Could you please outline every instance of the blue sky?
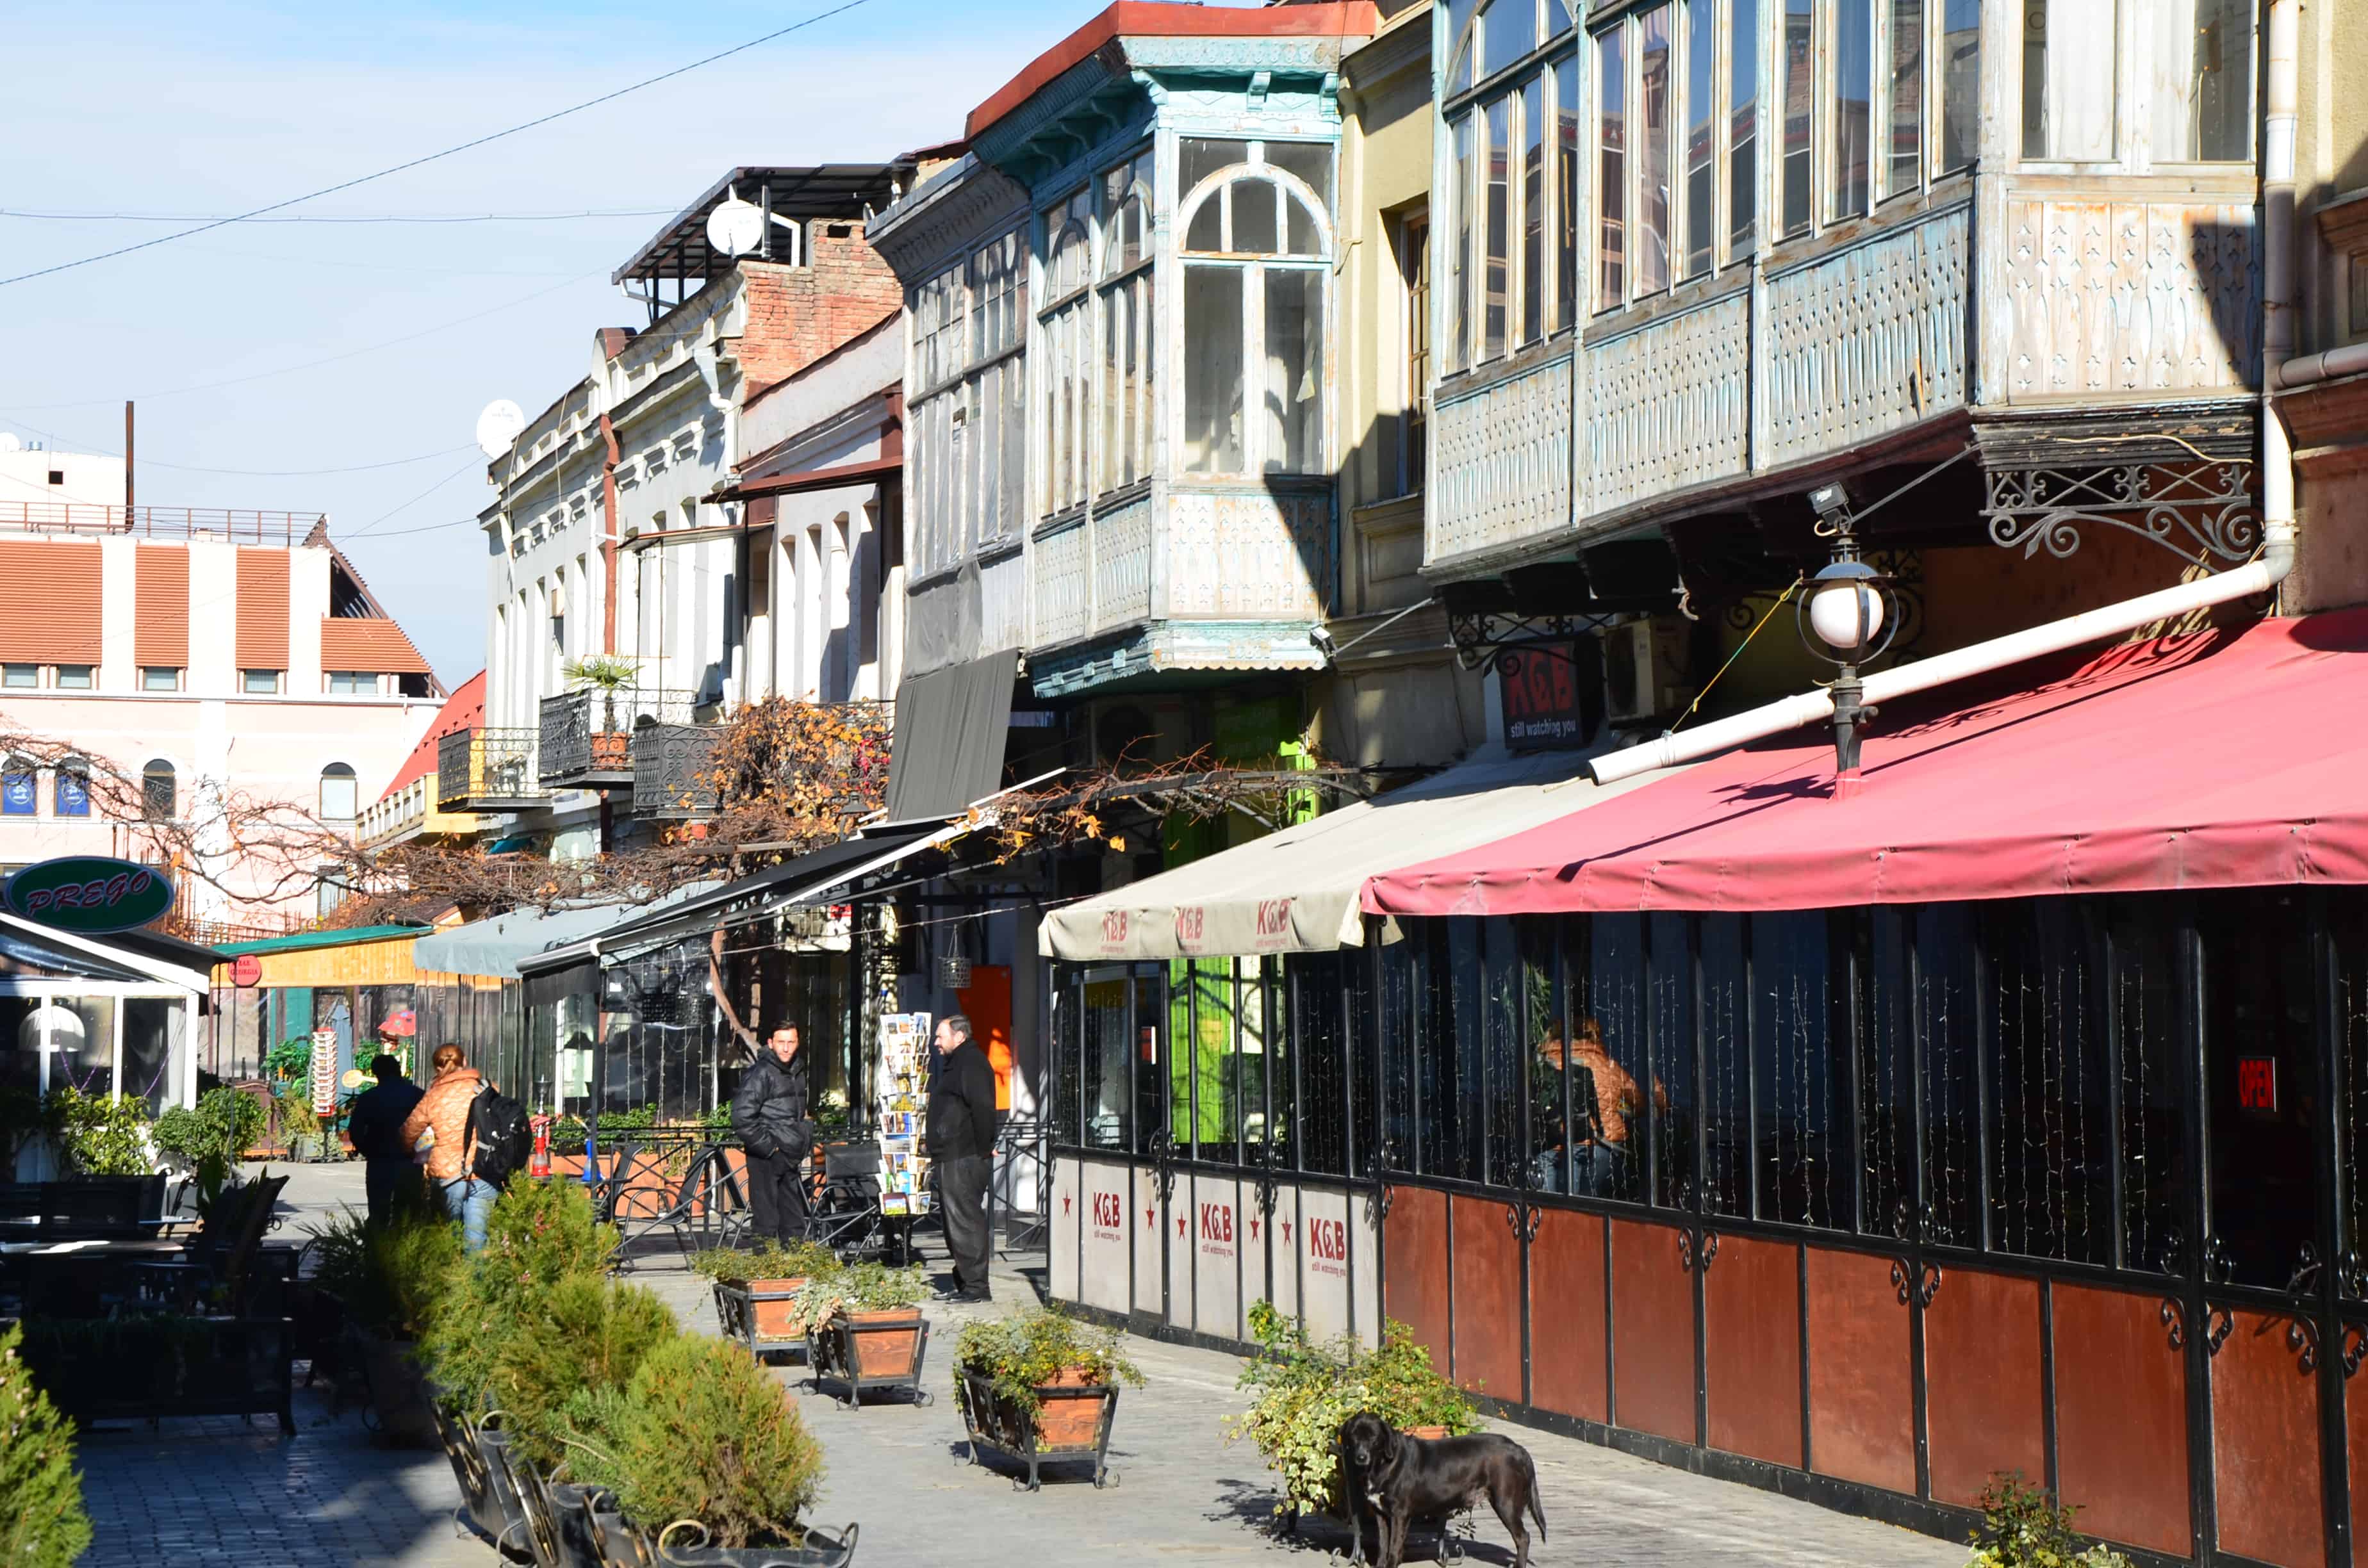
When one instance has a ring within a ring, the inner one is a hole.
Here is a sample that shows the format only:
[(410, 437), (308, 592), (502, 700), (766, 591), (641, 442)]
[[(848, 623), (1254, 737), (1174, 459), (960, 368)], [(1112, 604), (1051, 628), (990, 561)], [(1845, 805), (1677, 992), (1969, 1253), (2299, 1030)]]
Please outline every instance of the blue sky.
[[(479, 409), (497, 396), (536, 411), (588, 369), (595, 329), (643, 319), (606, 278), (663, 220), (621, 216), (594, 221), (422, 225), (245, 224), (0, 290), (0, 428), (72, 450), (120, 450), (122, 399), (139, 400), (139, 498), (142, 503), (318, 511), (449, 684), (483, 664), (484, 555), (471, 528), (416, 531), (474, 516), (486, 494), (471, 432)], [(456, 143), (655, 74), (825, 9), (830, 0), (666, 8), (579, 0), (570, 4), (329, 6), (113, 3), (47, 7), (0, 0), (11, 85), (0, 100), (0, 209), (32, 211), (219, 214), (247, 210)], [(875, 158), (959, 136), (963, 115), (1027, 61), (1099, 9), (1099, 2), (871, 0), (842, 17), (556, 124), (292, 210), (327, 214), (677, 210), (731, 166)], [(170, 232), (152, 223), (0, 217), (0, 277)], [(412, 460), (367, 472), (286, 474)]]

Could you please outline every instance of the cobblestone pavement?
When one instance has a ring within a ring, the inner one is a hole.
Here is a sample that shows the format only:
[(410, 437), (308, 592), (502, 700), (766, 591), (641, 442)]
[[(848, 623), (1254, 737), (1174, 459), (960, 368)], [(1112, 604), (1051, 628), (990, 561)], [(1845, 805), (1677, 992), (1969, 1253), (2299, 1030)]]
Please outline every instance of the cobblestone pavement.
[[(1110, 1456), (1121, 1484), (1104, 1493), (1057, 1471), (1040, 1494), (1017, 1493), (1008, 1473), (972, 1465), (950, 1389), (951, 1341), (962, 1320), (1029, 1299), (1029, 1279), (1004, 1265), (992, 1308), (931, 1306), (934, 1336), (925, 1384), (936, 1401), (921, 1408), (882, 1394), (853, 1414), (805, 1388), (798, 1365), (777, 1369), (828, 1455), (817, 1523), (860, 1522), (862, 1568), (916, 1568), (953, 1562), (1047, 1568), (1136, 1563), (1316, 1562), (1347, 1541), (1318, 1525), (1288, 1542), (1270, 1535), (1271, 1480), (1250, 1448), (1224, 1441), (1223, 1418), (1239, 1409), (1234, 1358), (1138, 1338), (1129, 1346), (1150, 1386), (1122, 1394)], [(352, 1411), (332, 1419), (324, 1401), (300, 1399), (298, 1436), (283, 1442), (268, 1422), (193, 1421), (99, 1431), (84, 1443), (85, 1486), (99, 1532), (88, 1565), (235, 1562), (244, 1568), (324, 1562), (495, 1568), (490, 1545), (453, 1533), (457, 1490), (440, 1455), (375, 1449)], [(1964, 1548), (1542, 1432), (1508, 1426), (1536, 1458), (1551, 1538), (1531, 1549), (1532, 1562), (1667, 1568), (1958, 1567)], [(347, 1166), (302, 1168), (284, 1199), (296, 1234), (306, 1216), (359, 1198), (359, 1171)], [(716, 1327), (706, 1283), (664, 1257), (634, 1270), (699, 1331)], [(1510, 1543), (1491, 1517), (1466, 1528), (1467, 1562), (1509, 1563)]]

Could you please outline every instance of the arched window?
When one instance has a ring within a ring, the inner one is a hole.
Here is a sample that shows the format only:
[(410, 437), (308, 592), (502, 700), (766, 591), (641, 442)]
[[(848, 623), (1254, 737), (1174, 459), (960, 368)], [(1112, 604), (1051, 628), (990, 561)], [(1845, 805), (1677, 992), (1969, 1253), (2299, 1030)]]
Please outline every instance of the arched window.
[(357, 786), (355, 771), (348, 766), (341, 763), (332, 763), (323, 768), (320, 778), (320, 815), (324, 821), (336, 823), (351, 822), (357, 814)]
[(1064, 512), (1087, 501), (1086, 438), (1092, 373), (1090, 231), (1091, 188), (1082, 187), (1045, 214), (1044, 287), (1040, 323), (1045, 362), (1043, 372), (1042, 458), (1039, 511), (1046, 516)]
[(177, 782), (176, 770), (169, 761), (159, 758), (149, 761), (142, 769), (142, 795), (143, 817), (150, 822), (166, 822), (176, 817), (177, 806)]
[(1154, 157), (1147, 148), (1128, 162), (1104, 172), (1099, 178), (1102, 244), (1098, 292), (1101, 312), (1101, 425), (1096, 490), (1104, 494), (1149, 478), (1152, 449), (1153, 264), (1150, 222)]
[(1235, 142), (1187, 138), (1180, 152), (1187, 190), (1178, 213), (1184, 238), (1185, 469), (1201, 473), (1315, 472), (1325, 470), (1326, 347), (1333, 149), (1328, 143)]
[(32, 815), (38, 812), (38, 765), (30, 759), (18, 756), (11, 756), (0, 764), (0, 814)]
[(63, 759), (57, 766), (53, 778), (53, 805), (55, 814), (62, 817), (87, 817), (90, 813), (88, 762), (77, 757)]

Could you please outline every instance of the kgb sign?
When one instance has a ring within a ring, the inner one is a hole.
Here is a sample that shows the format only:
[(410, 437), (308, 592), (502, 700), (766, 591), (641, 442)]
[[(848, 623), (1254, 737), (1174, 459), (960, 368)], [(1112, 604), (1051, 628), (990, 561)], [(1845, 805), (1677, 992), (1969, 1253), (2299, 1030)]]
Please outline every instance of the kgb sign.
[(85, 935), (117, 932), (145, 926), (164, 915), (175, 902), (172, 883), (161, 869), (109, 858), (67, 857), (37, 863), (17, 873), (6, 884), (4, 902), (10, 912), (52, 928)]

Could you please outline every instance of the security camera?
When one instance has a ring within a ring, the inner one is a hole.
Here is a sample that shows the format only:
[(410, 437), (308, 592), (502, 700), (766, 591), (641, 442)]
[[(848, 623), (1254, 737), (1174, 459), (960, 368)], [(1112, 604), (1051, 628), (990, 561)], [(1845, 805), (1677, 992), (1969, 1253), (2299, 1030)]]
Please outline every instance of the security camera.
[(1308, 641), (1325, 658), (1328, 664), (1336, 655), (1335, 640), (1327, 628), (1319, 624), (1312, 627), (1308, 634)]

